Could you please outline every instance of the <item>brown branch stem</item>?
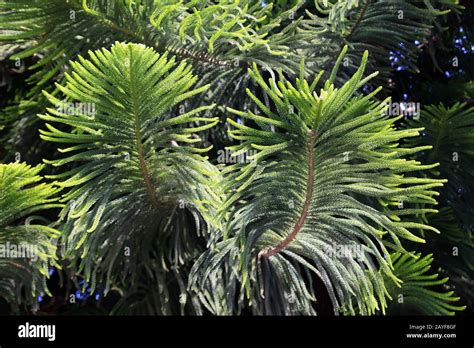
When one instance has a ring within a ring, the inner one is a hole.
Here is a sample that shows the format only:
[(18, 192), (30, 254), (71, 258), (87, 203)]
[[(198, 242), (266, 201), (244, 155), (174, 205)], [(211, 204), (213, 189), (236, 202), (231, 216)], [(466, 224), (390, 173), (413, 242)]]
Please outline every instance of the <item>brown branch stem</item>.
[[(152, 204), (155, 208), (161, 207), (161, 205), (157, 198), (155, 190), (153, 186), (152, 180), (145, 158), (142, 141), (142, 137), (140, 119), (140, 114), (138, 102), (137, 97), (134, 86), (134, 77), (132, 74), (132, 64), (131, 60), (129, 64), (130, 70), (130, 83), (132, 84), (131, 89), (132, 107), (132, 111), (135, 118), (134, 127), (135, 138), (137, 155), (138, 157), (140, 170), (145, 183), (146, 189), (150, 200)], [(130, 60), (132, 58), (130, 55)]]
[(368, 6), (371, 2), (371, 0), (367, 0), (361, 12), (361, 13), (353, 27), (352, 27), (350, 32), (346, 38), (347, 41), (352, 35), (359, 26), (362, 20), (363, 19), (368, 8)]
[(308, 173), (306, 189), (306, 195), (302, 211), (291, 232), (284, 240), (274, 247), (261, 250), (258, 257), (270, 257), (278, 253), (287, 247), (296, 237), (302, 228), (309, 212), (313, 195), (314, 187), (314, 147), (316, 139), (316, 133), (313, 129), (308, 132), (307, 154), (308, 164)]

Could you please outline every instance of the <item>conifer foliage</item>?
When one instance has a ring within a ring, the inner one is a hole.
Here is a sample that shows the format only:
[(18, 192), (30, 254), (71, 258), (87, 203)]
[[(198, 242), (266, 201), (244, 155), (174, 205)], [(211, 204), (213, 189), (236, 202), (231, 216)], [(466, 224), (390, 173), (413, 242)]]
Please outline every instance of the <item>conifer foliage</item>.
[[(336, 315), (372, 315), (401, 314), (454, 315), (470, 304), (473, 265), (472, 204), (467, 198), (472, 189), (474, 112), (465, 104), (423, 106), (422, 114), (411, 118), (388, 113), (393, 87), (392, 75), (401, 66), (416, 74), (420, 40), (428, 40), (440, 18), (463, 9), (456, 1), (340, 0), (289, 1), (125, 0), (0, 0), (0, 64), (19, 73), (23, 83), (17, 87), (7, 73), (0, 120), (0, 247), (25, 245), (34, 251), (34, 257), (0, 255), (0, 298), (8, 304), (11, 312), (28, 313), (39, 311), (45, 298), (78, 296), (84, 302), (64, 305), (61, 311), (74, 314), (93, 308), (103, 314), (190, 315), (318, 315), (323, 306)], [(104, 306), (101, 298), (119, 294), (111, 306)], [(461, 247), (461, 258), (452, 260), (451, 247)], [(447, 264), (437, 271), (432, 266), (438, 257)], [(227, 150), (236, 161), (219, 155)], [(54, 273), (69, 284), (50, 278)], [(463, 160), (453, 162), (454, 153)]]

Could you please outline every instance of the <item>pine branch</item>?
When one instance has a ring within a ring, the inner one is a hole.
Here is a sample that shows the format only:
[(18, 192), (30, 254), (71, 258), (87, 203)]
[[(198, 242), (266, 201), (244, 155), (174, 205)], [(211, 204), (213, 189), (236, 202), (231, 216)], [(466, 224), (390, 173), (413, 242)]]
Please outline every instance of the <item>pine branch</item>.
[[(33, 215), (38, 212), (49, 209), (63, 207), (57, 201), (58, 189), (49, 184), (42, 182), (42, 177), (38, 175), (44, 166), (32, 167), (23, 163), (0, 164), (0, 242), (2, 253), (0, 260), (0, 295), (10, 303), (14, 311), (18, 313), (20, 305), (34, 305), (37, 295), (50, 293), (46, 286), (46, 280), (48, 276), (48, 269), (50, 265), (57, 266), (56, 247), (56, 240), (59, 235), (59, 231), (44, 224), (44, 218)], [(10, 255), (10, 247), (14, 247), (15, 252)]]
[(465, 310), (466, 306), (453, 305), (452, 302), (457, 302), (460, 298), (455, 296), (453, 291), (446, 292), (436, 291), (434, 287), (442, 285), (448, 281), (448, 277), (440, 279), (438, 274), (428, 274), (433, 260), (432, 253), (421, 258), (421, 254), (409, 255), (402, 255), (397, 253), (391, 256), (394, 263), (394, 274), (403, 282), (398, 286), (389, 280), (387, 280), (387, 285), (388, 291), (392, 300), (388, 307), (388, 311), (392, 313), (399, 311), (400, 314), (407, 313), (415, 313), (423, 315), (455, 315), (456, 312)]
[(471, 149), (474, 144), (474, 139), (472, 132), (474, 125), (474, 107), (468, 107), (463, 103), (456, 103), (450, 107), (441, 104), (437, 105), (429, 105), (422, 109), (420, 115), (406, 121), (406, 128), (417, 127), (424, 127), (423, 136), (407, 140), (407, 146), (429, 145), (433, 148), (429, 151), (425, 151), (417, 154), (416, 158), (427, 162), (440, 162), (440, 167), (435, 171), (429, 173), (436, 177), (447, 178), (448, 182), (442, 191), (442, 198), (448, 205), (452, 207), (465, 226), (471, 226), (474, 222), (472, 215), (473, 206), (468, 198), (474, 191), (472, 174), (474, 170), (474, 158)]
[[(206, 308), (215, 314), (238, 314), (248, 300), (254, 314), (291, 315), (314, 315), (315, 294), (311, 287), (311, 277), (317, 277), (325, 284), (336, 313), (371, 314), (385, 309), (387, 304), (383, 276), (394, 279), (390, 251), (405, 253), (404, 244), (409, 241), (424, 243), (424, 239), (418, 233), (422, 230), (438, 232), (435, 228), (418, 222), (417, 215), (437, 210), (417, 206), (435, 204), (436, 188), (442, 186), (443, 180), (411, 177), (409, 173), (433, 168), (437, 165), (425, 165), (403, 158), (407, 154), (427, 149), (422, 147), (403, 149), (396, 146), (401, 139), (418, 136), (420, 130), (400, 131), (393, 126), (397, 119), (383, 114), (386, 104), (372, 99), (380, 89), (366, 96), (357, 96), (355, 92), (376, 74), (362, 77), (367, 61), (366, 52), (356, 73), (340, 89), (333, 86), (338, 67), (343, 59), (344, 49), (332, 73), (319, 93), (315, 91), (322, 73), (312, 82), (304, 79), (305, 72), (301, 71), (294, 84), (287, 80), (280, 70), (279, 80), (264, 81), (256, 66), (249, 74), (268, 96), (274, 108), (247, 91), (261, 113), (227, 109), (245, 122), (227, 121), (235, 127), (228, 133), (241, 143), (229, 148), (236, 154), (257, 151), (250, 157), (251, 163), (237, 163), (227, 167), (223, 175), (227, 196), (218, 216), (222, 216), (225, 222), (214, 238), (219, 240), (213, 249), (206, 251), (193, 266), (190, 277), (190, 288)], [(360, 255), (341, 258), (335, 256), (334, 245), (343, 245), (360, 250)], [(398, 206), (399, 201), (405, 202), (402, 210)]]
[(308, 133), (308, 154), (307, 158), (308, 162), (308, 176), (306, 190), (306, 195), (305, 200), (302, 211), (291, 233), (281, 242), (276, 246), (259, 252), (259, 257), (270, 257), (276, 254), (285, 249), (288, 244), (292, 242), (300, 231), (304, 224), (308, 215), (309, 209), (312, 201), (314, 186), (314, 147), (316, 139), (316, 134), (314, 130), (310, 130)]
[(370, 3), (371, 3), (371, 0), (366, 0), (365, 3), (364, 7), (363, 7), (357, 20), (353, 26), (352, 26), (351, 30), (347, 36), (346, 35), (346, 40), (350, 40), (350, 39), (353, 34), (358, 28), (361, 22), (365, 15)]
[[(82, 110), (61, 109), (61, 100), (51, 94), (45, 93), (55, 108), (47, 108), (48, 113), (40, 116), (46, 123), (47, 130), (41, 130), (41, 138), (51, 142), (71, 144), (68, 148), (59, 150), (70, 156), (46, 162), (58, 168), (73, 162), (73, 169), (49, 177), (66, 190), (62, 199), (67, 204), (61, 213), (62, 242), (65, 246), (65, 258), (80, 264), (79, 271), (84, 270), (85, 281), (95, 290), (96, 282), (105, 282), (107, 291), (115, 283), (126, 280), (130, 287), (134, 287), (142, 264), (158, 259), (162, 260), (160, 272), (168, 272), (171, 265), (179, 266), (189, 261), (199, 250), (198, 236), (211, 226), (211, 212), (218, 204), (220, 198), (214, 187), (218, 178), (218, 170), (201, 155), (209, 149), (192, 145), (200, 141), (196, 134), (215, 125), (218, 119), (195, 115), (213, 107), (205, 106), (174, 116), (177, 104), (206, 91), (208, 86), (191, 89), (198, 78), (191, 73), (191, 66), (183, 62), (176, 64), (174, 56), (170, 58), (142, 45), (116, 43), (110, 51), (104, 49), (89, 53), (89, 60), (80, 57), (78, 62), (71, 62), (73, 72), (66, 74), (67, 84), (57, 86), (67, 101), (95, 104), (95, 114), (89, 115)], [(63, 132), (48, 122), (69, 125), (71, 129)], [(124, 255), (124, 248), (130, 248), (132, 255)], [(178, 146), (169, 146), (173, 141)]]

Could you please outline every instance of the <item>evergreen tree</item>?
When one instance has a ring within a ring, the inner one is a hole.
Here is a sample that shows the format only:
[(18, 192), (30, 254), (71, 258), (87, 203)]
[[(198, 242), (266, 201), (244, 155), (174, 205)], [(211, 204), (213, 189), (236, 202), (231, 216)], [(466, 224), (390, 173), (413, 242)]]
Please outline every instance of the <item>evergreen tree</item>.
[[(473, 14), (456, 0), (278, 0), (274, 2), (251, 0), (0, 0), (0, 161), (0, 297), (8, 313), (184, 315), (234, 315), (245, 313), (260, 315), (370, 315), (403, 314), (452, 315), (473, 309), (474, 240), (473, 231), (474, 118), (472, 76), (466, 56), (474, 53), (471, 29), (462, 23)], [(10, 254), (12, 245), (31, 248), (35, 257)], [(442, 95), (448, 82), (450, 96)], [(445, 81), (455, 75), (456, 82)]]

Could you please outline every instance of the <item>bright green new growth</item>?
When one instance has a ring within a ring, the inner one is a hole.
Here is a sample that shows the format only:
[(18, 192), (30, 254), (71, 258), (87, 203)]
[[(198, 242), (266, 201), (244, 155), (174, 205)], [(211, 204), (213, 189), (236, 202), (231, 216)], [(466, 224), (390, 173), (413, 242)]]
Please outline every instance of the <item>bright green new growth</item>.
[[(236, 314), (248, 305), (255, 314), (316, 314), (314, 281), (323, 281), (337, 313), (370, 315), (390, 307), (388, 303), (405, 290), (412, 302), (426, 301), (428, 313), (447, 314), (464, 308), (447, 304), (457, 300), (451, 293), (435, 295), (432, 299), (420, 300), (425, 285), (440, 285), (446, 280), (433, 280), (431, 284), (412, 283), (404, 270), (414, 269), (427, 260), (405, 250), (403, 241), (424, 242), (421, 230), (439, 232), (434, 228), (420, 223), (416, 216), (437, 211), (428, 206), (435, 204), (436, 189), (445, 181), (410, 176), (411, 172), (434, 168), (436, 164), (424, 165), (404, 157), (432, 147), (399, 148), (401, 139), (418, 136), (420, 129), (398, 130), (393, 126), (397, 119), (384, 114), (387, 101), (379, 102), (373, 98), (380, 88), (365, 97), (354, 93), (374, 76), (363, 77), (367, 54), (353, 77), (338, 90), (333, 83), (346, 49), (341, 54), (332, 73), (320, 92), (315, 91), (323, 72), (311, 81), (305, 80), (304, 63), (294, 86), (280, 73), (280, 80), (265, 82), (256, 67), (248, 73), (272, 101), (271, 105), (248, 93), (261, 112), (228, 110), (246, 122), (227, 121), (236, 128), (228, 133), (241, 143), (230, 148), (235, 155), (256, 150), (249, 163), (239, 163), (225, 167), (222, 174), (201, 155), (209, 149), (197, 146), (201, 141), (196, 134), (215, 125), (218, 119), (197, 115), (211, 109), (213, 105), (187, 110), (187, 98), (206, 92), (208, 86), (191, 89), (197, 80), (186, 61), (176, 64), (175, 60), (142, 45), (116, 43), (111, 50), (98, 50), (72, 64), (64, 85), (57, 85), (65, 99), (44, 92), (54, 107), (40, 117), (48, 123), (41, 134), (42, 139), (69, 145), (58, 150), (66, 157), (45, 162), (66, 170), (50, 177), (63, 191), (62, 201), (67, 204), (61, 213), (62, 256), (74, 263), (94, 292), (98, 284), (110, 287), (126, 283), (130, 290), (116, 308), (115, 313), (174, 313), (176, 309), (170, 300), (167, 285), (171, 280), (180, 286), (183, 297), (187, 286), (194, 296), (180, 298), (181, 313), (189, 302), (194, 313), (203, 314), (203, 307), (215, 314)], [(149, 294), (138, 281), (144, 276), (157, 284)], [(336, 245), (349, 247), (354, 254), (347, 257), (337, 257)], [(211, 248), (206, 251), (198, 246), (200, 235), (207, 238)], [(410, 263), (410, 267), (403, 269), (400, 259)], [(187, 285), (188, 270), (196, 258)]]
[[(19, 90), (0, 114), (2, 151), (8, 161), (17, 150), (29, 163), (39, 162), (50, 151), (54, 159), (47, 161), (54, 184), (38, 184), (40, 166), (33, 168), (17, 163), (0, 166), (0, 217), (0, 244), (6, 241), (40, 240), (47, 250), (29, 273), (0, 263), (0, 295), (15, 304), (19, 287), (34, 285), (25, 292), (35, 295), (46, 292), (44, 277), (48, 261), (54, 265), (56, 230), (33, 222), (40, 218), (29, 214), (58, 205), (53, 198), (60, 190), (65, 206), (55, 227), (61, 231), (59, 256), (72, 280), (85, 279), (83, 292), (89, 284), (92, 292), (116, 288), (122, 297), (109, 314), (236, 314), (250, 309), (254, 314), (316, 314), (315, 301), (327, 302), (316, 290), (326, 287), (336, 314), (396, 313), (398, 295), (403, 294), (411, 307), (425, 314), (450, 314), (463, 308), (449, 304), (458, 298), (442, 291), (444, 280), (428, 272), (433, 258), (415, 253), (416, 243), (427, 242), (431, 251), (434, 232), (443, 232), (437, 242), (452, 243), (436, 254), (436, 260), (464, 300), (474, 297), (459, 291), (472, 289), (472, 236), (455, 224), (460, 220), (470, 229), (473, 214), (452, 215), (447, 208), (432, 209), (442, 181), (427, 178), (449, 179), (440, 192), (455, 196), (458, 189), (468, 193), (452, 203), (455, 213), (472, 211), (465, 198), (472, 190), (472, 142), (473, 110), (461, 105), (424, 107), (420, 119), (409, 122), (410, 129), (400, 130), (398, 119), (384, 114), (384, 102), (375, 101), (378, 90), (366, 96), (357, 93), (361, 85), (386, 86), (395, 69), (387, 57), (397, 52), (399, 65), (416, 72), (420, 48), (435, 35), (434, 18), (457, 1), (433, 1), (285, 0), (279, 1), (229, 0), (0, 0), (0, 60), (8, 58), (31, 72), (26, 80), (29, 88)], [(214, 166), (204, 157), (212, 142), (219, 148), (232, 142), (234, 155), (249, 154), (251, 162)], [(330, 76), (317, 73), (334, 65), (334, 56), (347, 43)], [(349, 246), (350, 257), (337, 257), (337, 246)], [(450, 254), (453, 242), (459, 249), (459, 258)], [(454, 150), (462, 157), (460, 162), (451, 161)], [(28, 184), (16, 177), (30, 178)], [(13, 290), (9, 279), (16, 277)], [(369, 62), (365, 50), (372, 52)]]
[[(315, 275), (323, 282), (333, 303), (335, 312), (348, 311), (352, 314), (372, 314), (387, 307), (387, 291), (384, 279), (388, 278), (397, 284), (401, 281), (395, 275), (391, 250), (408, 255), (403, 245), (405, 241), (424, 242), (420, 230), (438, 232), (433, 227), (419, 223), (416, 215), (437, 211), (431, 208), (420, 208), (418, 204), (435, 205), (436, 188), (446, 181), (415, 177), (410, 173), (433, 168), (438, 164), (424, 165), (417, 161), (405, 159), (407, 155), (431, 148), (427, 146), (404, 149), (397, 145), (402, 139), (418, 136), (420, 129), (397, 130), (394, 125), (397, 119), (384, 113), (387, 101), (379, 102), (373, 98), (380, 88), (365, 97), (354, 93), (374, 76), (363, 77), (367, 56), (366, 52), (356, 73), (339, 89), (332, 84), (344, 53), (344, 49), (331, 76), (319, 93), (315, 90), (322, 73), (311, 81), (304, 80), (304, 70), (293, 85), (280, 74), (279, 80), (265, 81), (255, 67), (249, 73), (271, 100), (274, 107), (269, 107), (249, 91), (249, 95), (261, 110), (259, 114), (228, 109), (246, 122), (228, 121), (236, 128), (229, 133), (241, 144), (231, 147), (235, 154), (256, 150), (249, 163), (237, 163), (225, 169), (224, 183), (227, 197), (219, 215), (226, 221), (218, 244), (199, 258), (191, 274), (191, 288), (210, 311), (216, 314), (238, 313), (248, 302), (254, 314), (316, 314), (313, 305), (317, 298), (313, 282)], [(358, 253), (347, 258), (330, 256), (336, 246), (343, 245)]]
[(407, 141), (407, 147), (411, 147), (423, 145), (429, 145), (433, 147), (432, 151), (421, 153), (416, 157), (423, 161), (435, 161), (440, 163), (440, 167), (427, 173), (433, 177), (447, 178), (448, 182), (443, 189), (443, 194), (447, 197), (453, 197), (450, 204), (459, 218), (468, 230), (474, 222), (474, 218), (471, 213), (474, 209), (474, 201), (462, 197), (456, 198), (460, 192), (465, 197), (469, 197), (474, 192), (474, 139), (472, 129), (474, 125), (474, 107), (469, 107), (464, 103), (456, 103), (449, 108), (442, 104), (425, 106), (417, 117), (407, 121), (407, 127), (417, 127), (424, 126), (424, 136)]
[[(89, 61), (83, 58), (71, 63), (73, 71), (66, 75), (66, 86), (57, 86), (68, 101), (95, 105), (95, 114), (86, 114), (75, 109), (61, 110), (64, 101), (46, 93), (47, 97), (57, 108), (47, 108), (48, 114), (39, 116), (46, 122), (47, 130), (41, 130), (41, 138), (69, 146), (59, 149), (65, 158), (45, 162), (52, 165), (65, 167), (64, 172), (49, 177), (57, 180), (56, 184), (67, 190), (61, 200), (67, 203), (61, 214), (62, 239), (65, 257), (80, 264), (79, 271), (83, 271), (86, 281), (90, 282), (93, 292), (97, 283), (107, 284), (106, 290), (118, 280), (134, 286), (141, 267), (155, 263), (160, 271), (167, 272), (171, 266), (176, 269), (197, 255), (197, 237), (207, 230), (205, 221), (220, 200), (214, 189), (219, 173), (202, 154), (209, 149), (196, 146), (201, 142), (196, 133), (214, 126), (218, 119), (197, 115), (210, 109), (212, 105), (184, 111), (188, 98), (206, 91), (208, 86), (192, 89), (197, 79), (190, 71), (192, 67), (185, 62), (175, 63), (175, 58), (159, 54), (143, 45), (117, 43), (109, 50), (104, 49), (89, 53)], [(53, 124), (70, 126), (66, 131)], [(73, 169), (66, 170), (69, 163), (74, 163)]]
[[(129, 0), (125, 1), (105, 0), (0, 0), (0, 59), (9, 59), (20, 65), (32, 60), (34, 63), (24, 67), (32, 72), (26, 80), (30, 88), (15, 97), (0, 114), (0, 123), (5, 123), (7, 133), (2, 139), (9, 151), (20, 151), (25, 159), (36, 162), (42, 158), (41, 150), (48, 152), (52, 147), (36, 137), (41, 124), (36, 115), (43, 112), (48, 103), (41, 90), (56, 93), (53, 81), (61, 81), (70, 61), (90, 50), (109, 48), (115, 41), (142, 43), (161, 53), (167, 52), (180, 59), (189, 59), (193, 64), (194, 73), (199, 77), (199, 85), (211, 84), (209, 92), (196, 99), (193, 108), (214, 103), (235, 107), (250, 104), (244, 90), (251, 80), (246, 69), (255, 62), (261, 71), (283, 69), (286, 74), (296, 75), (301, 57), (305, 57), (306, 72), (309, 76), (333, 65), (333, 58), (344, 44), (350, 44), (351, 50), (344, 63), (345, 71), (338, 77), (337, 86), (355, 71), (364, 50), (369, 49), (373, 54), (367, 68), (380, 73), (371, 85), (386, 85), (392, 69), (386, 56), (393, 50), (401, 50), (400, 64), (416, 70), (416, 40), (422, 42), (429, 37), (431, 27), (438, 12), (433, 9), (437, 1), (397, 0), (371, 1), (317, 1), (319, 10), (308, 8), (308, 1), (298, 0), (263, 2), (251, 0), (228, 1), (194, 0), (189, 1), (153, 0)], [(398, 18), (398, 10), (403, 12), (404, 20)], [(325, 9), (331, 12), (327, 17)], [(226, 141), (227, 135), (221, 132)]]
[[(2, 248), (2, 254), (10, 252), (9, 257), (3, 254), (0, 258), (0, 297), (4, 297), (11, 303), (21, 304), (23, 299), (28, 305), (37, 295), (45, 292), (49, 294), (45, 281), (48, 276), (48, 265), (59, 267), (56, 261), (56, 244), (54, 240), (59, 237), (59, 232), (45, 224), (45, 219), (32, 214), (42, 210), (61, 207), (55, 196), (58, 190), (51, 185), (41, 182), (42, 178), (38, 173), (43, 169), (43, 165), (32, 167), (23, 163), (0, 164), (0, 244)], [(12, 249), (17, 250), (16, 255), (11, 254)]]
[[(387, 279), (387, 285), (388, 291), (394, 302), (402, 303), (402, 306), (414, 309), (416, 314), (425, 315), (454, 315), (455, 311), (463, 311), (467, 306), (457, 306), (449, 303), (459, 301), (460, 298), (455, 296), (453, 291), (445, 292), (435, 291), (432, 287), (441, 286), (448, 281), (447, 277), (440, 279), (438, 274), (426, 274), (430, 269), (433, 259), (432, 253), (423, 257), (418, 253), (413, 257), (406, 254), (396, 253), (391, 255), (394, 268), (394, 274), (403, 282), (401, 286), (397, 286)], [(393, 306), (393, 310), (389, 307), (389, 314), (396, 314), (397, 306)]]

